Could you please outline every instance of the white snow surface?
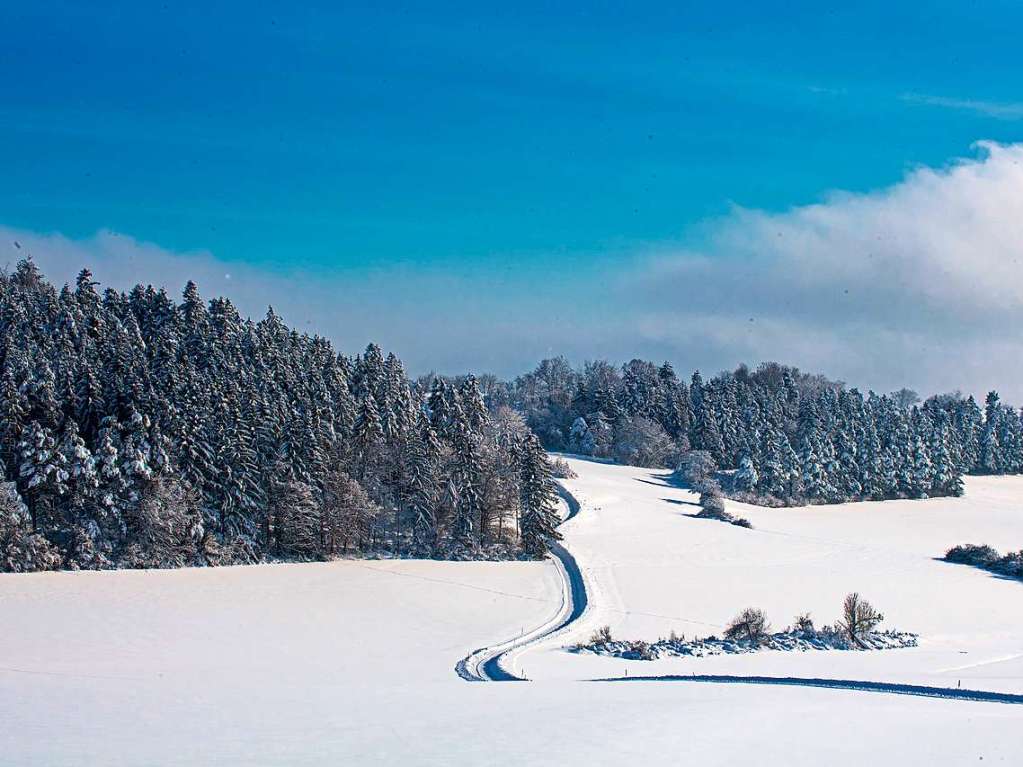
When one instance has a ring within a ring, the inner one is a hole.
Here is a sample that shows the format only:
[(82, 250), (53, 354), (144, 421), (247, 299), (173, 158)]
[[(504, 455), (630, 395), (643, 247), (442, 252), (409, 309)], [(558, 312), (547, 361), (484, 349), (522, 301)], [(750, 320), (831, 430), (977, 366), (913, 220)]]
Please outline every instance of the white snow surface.
[[(569, 459), (579, 478), (563, 482), (582, 503), (582, 511), (561, 528), (587, 582), (589, 608), (577, 626), (517, 653), (510, 664), (533, 683), (467, 683), (456, 676), (453, 665), (475, 647), (501, 643), (548, 621), (561, 605), (562, 584), (552, 563), (471, 563), (363, 561), (168, 571), (0, 575), (0, 765), (496, 765), (735, 764), (755, 753), (762, 764), (811, 765), (1017, 763), (1023, 742), (1023, 706), (842, 690), (676, 682), (588, 682), (591, 678), (691, 673), (843, 678), (1023, 693), (1023, 584), (936, 559), (952, 544), (985, 542), (1003, 551), (1023, 547), (1023, 478), (968, 478), (966, 498), (764, 510), (729, 502), (729, 511), (752, 519), (754, 531), (688, 516), (698, 511), (693, 494), (666, 484), (666, 472)], [(888, 615), (884, 627), (920, 633), (920, 647), (879, 652), (761, 652), (748, 655), (632, 661), (566, 652), (565, 647), (607, 622), (617, 637), (650, 640), (669, 633), (710, 635), (746, 605), (764, 608), (778, 629), (807, 609), (823, 623), (836, 620), (845, 593), (856, 589)]]

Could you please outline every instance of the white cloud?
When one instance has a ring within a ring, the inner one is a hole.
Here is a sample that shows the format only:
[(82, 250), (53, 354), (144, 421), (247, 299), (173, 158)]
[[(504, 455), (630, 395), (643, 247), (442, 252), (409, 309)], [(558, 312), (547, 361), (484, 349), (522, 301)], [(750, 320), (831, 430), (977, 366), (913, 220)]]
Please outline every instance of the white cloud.
[(631, 289), (640, 290), (647, 305), (638, 324), (649, 339), (690, 352), (702, 345), (704, 357), (726, 366), (740, 360), (778, 359), (839, 376), (857, 384), (882, 388), (911, 384), (929, 390), (956, 388), (978, 391), (991, 385), (1019, 401), (1023, 396), (1023, 263), (1023, 145), (978, 144), (978, 159), (960, 161), (943, 170), (917, 169), (896, 186), (868, 194), (834, 194), (822, 203), (775, 214), (740, 209), (711, 228), (710, 243), (703, 252), (659, 252)]

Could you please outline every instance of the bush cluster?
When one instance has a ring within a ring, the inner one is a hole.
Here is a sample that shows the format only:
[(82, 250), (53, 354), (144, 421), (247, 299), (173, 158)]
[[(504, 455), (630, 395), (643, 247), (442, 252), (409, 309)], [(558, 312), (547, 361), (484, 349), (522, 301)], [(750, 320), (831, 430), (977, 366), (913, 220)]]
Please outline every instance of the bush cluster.
[(988, 545), (966, 544), (953, 547), (946, 552), (944, 559), (949, 562), (972, 565), (1005, 576), (1023, 579), (1023, 550), (1000, 555), (998, 551)]

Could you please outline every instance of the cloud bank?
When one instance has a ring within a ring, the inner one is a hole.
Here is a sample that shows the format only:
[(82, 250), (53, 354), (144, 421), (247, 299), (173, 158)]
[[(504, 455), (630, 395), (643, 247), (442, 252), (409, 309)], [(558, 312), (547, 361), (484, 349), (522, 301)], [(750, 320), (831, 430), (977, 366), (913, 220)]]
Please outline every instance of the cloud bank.
[(1023, 145), (977, 144), (979, 158), (957, 162), (942, 170), (918, 169), (894, 187), (867, 194), (832, 194), (825, 202), (775, 214), (740, 209), (712, 227), (708, 245), (700, 252), (664, 252), (652, 257), (649, 267), (629, 288), (648, 304), (639, 321), (647, 338), (693, 353), (702, 345), (706, 356), (728, 365), (730, 360), (772, 358), (823, 371), (861, 385), (882, 388), (911, 384), (927, 390), (999, 388), (1019, 402), (1023, 394), (1023, 267)]
[(682, 372), (698, 367), (706, 372), (771, 359), (841, 378), (856, 386), (884, 391), (907, 385), (925, 393), (958, 389), (978, 394), (995, 387), (1011, 402), (1023, 403), (1023, 145), (978, 144), (976, 157), (938, 169), (918, 168), (893, 187), (866, 194), (831, 193), (823, 202), (777, 213), (740, 209), (707, 226), (700, 250), (665, 245), (625, 258), (615, 269), (588, 273), (560, 268), (555, 258), (543, 278), (457, 272), (405, 265), (372, 272), (323, 275), (224, 263), (208, 252), (178, 253), (107, 230), (82, 240), (0, 227), (0, 266), (30, 253), (50, 280), (70, 281), (87, 264), (103, 284), (125, 289), (138, 282), (162, 285), (177, 294), (187, 277), (196, 280), (205, 296), (229, 295), (244, 315), (260, 317), (271, 303), (296, 328), (330, 337), (344, 352), (356, 352), (372, 339), (402, 356), (411, 372), (476, 370), (514, 376), (544, 356), (563, 353), (576, 361), (604, 357), (619, 361), (637, 356), (672, 360)]

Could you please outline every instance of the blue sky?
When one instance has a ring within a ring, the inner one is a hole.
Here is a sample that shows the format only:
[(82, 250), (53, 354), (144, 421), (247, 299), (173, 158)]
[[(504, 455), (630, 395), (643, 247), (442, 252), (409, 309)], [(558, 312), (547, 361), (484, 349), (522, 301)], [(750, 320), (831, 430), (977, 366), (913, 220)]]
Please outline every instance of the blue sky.
[[(642, 270), (653, 252), (700, 251), (721, 262), (740, 257), (720, 244), (720, 227), (740, 208), (774, 214), (828, 199), (833, 190), (870, 194), (904, 183), (908, 172), (974, 156), (977, 139), (1012, 144), (1023, 129), (1023, 61), (1017, 44), (1023, 9), (1018, 3), (800, 3), (510, 4), (490, 10), (478, 4), (18, 3), (1, 2), (5, 41), (0, 51), (0, 225), (19, 233), (58, 233), (76, 242), (106, 230), (180, 254), (197, 254), (251, 280), (302, 277), (341, 296), (360, 294), (352, 308), (295, 306), (291, 318), (333, 336), (342, 347), (361, 346), (373, 332), (372, 315), (396, 300), (402, 307), (379, 332), (417, 367), (484, 367), (508, 373), (562, 342), (573, 358), (661, 353), (688, 367), (733, 363), (737, 348), (690, 359), (698, 345), (651, 339), (648, 331), (613, 339), (590, 320), (604, 313), (588, 300), (606, 290), (609, 276)], [(481, 343), (457, 353), (442, 332), (468, 314), (480, 332), (515, 348), (502, 354)], [(532, 345), (509, 330), (523, 310), (576, 331)], [(417, 336), (417, 307), (439, 313), (432, 337)]]

